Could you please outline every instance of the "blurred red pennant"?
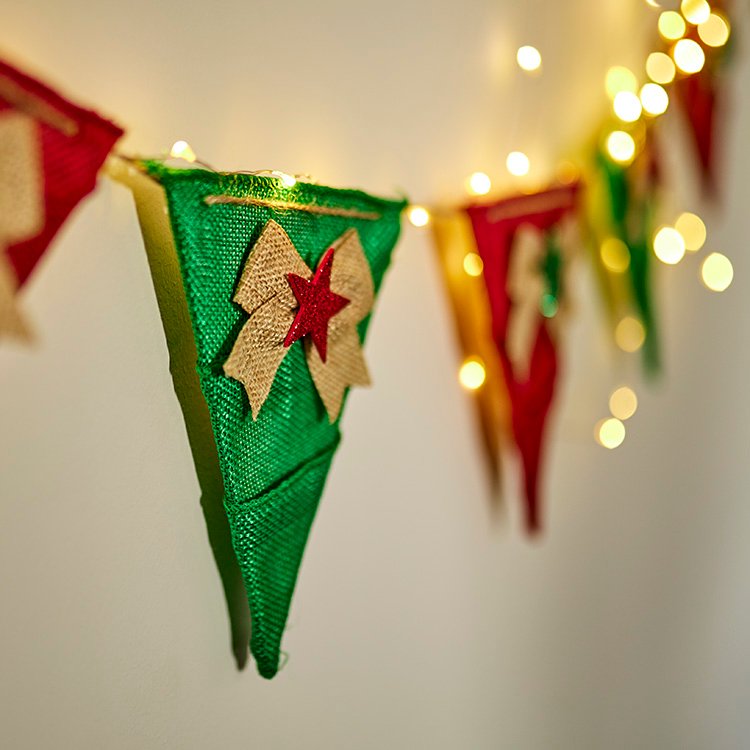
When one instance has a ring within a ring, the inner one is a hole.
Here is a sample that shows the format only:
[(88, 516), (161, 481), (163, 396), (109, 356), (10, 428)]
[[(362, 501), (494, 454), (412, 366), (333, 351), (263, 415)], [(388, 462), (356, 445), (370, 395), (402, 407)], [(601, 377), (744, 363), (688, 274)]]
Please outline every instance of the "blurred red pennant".
[(699, 166), (703, 190), (707, 196), (715, 197), (717, 190), (716, 161), (716, 150), (717, 106), (719, 98), (719, 90), (715, 74), (711, 71), (705, 68), (701, 72), (677, 81), (676, 88), (679, 102), (685, 114), (694, 145)]
[[(525, 489), (525, 526), (531, 535), (541, 529), (539, 498), (539, 476), (542, 457), (544, 429), (554, 394), (558, 365), (552, 319), (543, 315), (543, 288), (528, 276), (528, 283), (520, 283), (513, 267), (525, 264), (538, 278), (542, 273), (542, 257), (521, 259), (514, 257), (519, 252), (528, 252), (517, 243), (519, 231), (524, 227), (530, 227), (546, 235), (576, 210), (579, 186), (575, 184), (502, 200), (489, 205), (472, 205), (467, 209), (474, 231), (478, 250), (484, 264), (484, 276), (491, 308), (493, 337), (500, 356), (510, 401), (512, 434), (522, 460)], [(513, 340), (514, 316), (527, 316), (531, 311), (529, 347), (524, 365), (519, 365)], [(525, 261), (531, 261), (533, 268)]]
[(14, 298), (17, 291), (26, 281), (64, 221), (79, 202), (95, 187), (97, 174), (104, 161), (123, 131), (97, 114), (74, 105), (41, 83), (0, 60), (0, 336), (4, 333), (23, 337), (27, 332), (15, 309)]

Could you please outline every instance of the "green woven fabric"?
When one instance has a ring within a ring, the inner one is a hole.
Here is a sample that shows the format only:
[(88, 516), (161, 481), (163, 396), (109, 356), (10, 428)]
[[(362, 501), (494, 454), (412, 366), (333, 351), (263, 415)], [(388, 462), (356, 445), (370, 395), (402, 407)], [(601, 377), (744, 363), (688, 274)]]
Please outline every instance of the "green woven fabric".
[[(251, 650), (261, 675), (271, 679), (278, 670), (281, 641), (303, 552), (340, 434), (338, 421), (331, 424), (310, 376), (301, 341), (293, 344), (280, 366), (268, 398), (254, 422), (243, 386), (225, 375), (222, 368), (248, 315), (232, 301), (243, 267), (265, 224), (272, 218), (282, 226), (309, 267), (314, 269), (324, 252), (349, 228), (357, 229), (378, 291), (399, 233), (403, 202), (377, 199), (359, 191), (340, 190), (303, 183), (284, 189), (276, 179), (259, 176), (170, 169), (157, 162), (146, 162), (148, 172), (164, 186), (197, 349), (197, 369), (202, 390), (209, 408), (225, 491), (224, 502), (248, 598), (252, 621)], [(207, 205), (203, 199), (216, 194), (325, 206), (381, 215), (377, 220), (336, 216), (237, 204)], [(358, 326), (363, 341), (369, 321), (369, 317)]]

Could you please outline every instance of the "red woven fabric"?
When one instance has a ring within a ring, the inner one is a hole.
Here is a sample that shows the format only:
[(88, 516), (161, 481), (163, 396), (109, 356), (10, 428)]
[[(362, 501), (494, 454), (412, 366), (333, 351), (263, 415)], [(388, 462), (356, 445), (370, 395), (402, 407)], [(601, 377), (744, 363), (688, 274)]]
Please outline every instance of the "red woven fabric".
[(474, 205), (467, 208), (475, 234), (477, 247), (484, 264), (484, 278), (491, 308), (493, 336), (501, 359), (510, 403), (512, 432), (523, 466), (525, 493), (524, 519), (527, 530), (531, 535), (541, 530), (539, 494), (539, 480), (543, 449), (543, 437), (548, 414), (553, 400), (558, 369), (558, 358), (548, 319), (540, 313), (527, 376), (522, 379), (516, 371), (508, 353), (508, 331), (513, 302), (508, 292), (509, 272), (516, 234), (521, 225), (530, 225), (542, 231), (551, 229), (576, 208), (578, 185), (507, 199), (488, 205)]
[[(0, 118), (7, 110), (17, 110), (36, 119), (42, 153), (45, 217), (42, 231), (35, 236), (6, 248), (9, 261), (17, 276), (19, 288), (26, 281), (64, 221), (79, 202), (95, 187), (97, 174), (108, 154), (123, 132), (120, 128), (91, 111), (76, 106), (43, 84), (0, 60)], [(71, 129), (59, 128), (37, 115), (39, 106), (58, 114), (63, 121), (75, 124)]]

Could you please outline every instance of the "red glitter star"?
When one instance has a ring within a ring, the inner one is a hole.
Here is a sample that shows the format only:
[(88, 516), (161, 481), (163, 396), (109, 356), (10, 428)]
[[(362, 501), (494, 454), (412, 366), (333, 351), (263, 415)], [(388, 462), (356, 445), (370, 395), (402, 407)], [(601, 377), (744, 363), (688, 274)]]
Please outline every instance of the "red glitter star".
[(329, 320), (349, 304), (350, 300), (330, 290), (330, 278), (335, 249), (329, 248), (322, 258), (312, 279), (308, 280), (293, 273), (286, 274), (293, 293), (299, 304), (295, 319), (284, 340), (284, 346), (288, 348), (291, 344), (309, 334), (323, 362), (326, 362), (328, 326)]

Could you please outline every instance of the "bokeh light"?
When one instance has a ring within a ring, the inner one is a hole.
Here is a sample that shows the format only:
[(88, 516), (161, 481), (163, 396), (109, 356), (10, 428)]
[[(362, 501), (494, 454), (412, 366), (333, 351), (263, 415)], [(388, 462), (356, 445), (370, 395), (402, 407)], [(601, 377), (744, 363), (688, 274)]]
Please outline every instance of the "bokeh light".
[(634, 73), (626, 67), (620, 66), (614, 66), (608, 69), (605, 79), (605, 90), (610, 99), (614, 99), (617, 94), (624, 91), (635, 93), (638, 89), (638, 82)]
[(514, 151), (509, 153), (506, 159), (506, 168), (513, 176), (524, 176), (528, 174), (530, 169), (530, 161), (527, 155), (522, 152)]
[(425, 207), (417, 205), (409, 207), (408, 214), (408, 218), (411, 224), (416, 227), (424, 227), (430, 222), (430, 214)]
[(698, 27), (698, 34), (701, 40), (709, 47), (720, 47), (726, 44), (729, 38), (730, 32), (730, 27), (728, 21), (718, 13), (713, 12), (705, 22), (701, 23)]
[(476, 252), (469, 252), (464, 256), (463, 265), (464, 272), (468, 275), (476, 278), (482, 274), (484, 266), (482, 259)]
[(627, 245), (620, 239), (613, 237), (609, 237), (602, 242), (600, 249), (600, 255), (603, 265), (610, 271), (614, 273), (623, 273), (628, 269), (630, 262), (630, 253)]
[(701, 267), (701, 278), (704, 284), (709, 290), (717, 292), (722, 292), (728, 288), (732, 282), (734, 274), (732, 263), (726, 256), (718, 252), (714, 252), (707, 256)]
[(691, 24), (698, 25), (708, 20), (711, 13), (711, 9), (709, 3), (705, 0), (682, 0), (680, 6), (681, 13)]
[(699, 72), (703, 67), (705, 63), (705, 54), (700, 44), (691, 39), (680, 39), (674, 46), (672, 50), (672, 55), (678, 69), (682, 72), (688, 74), (693, 74)]
[(620, 446), (624, 441), (626, 432), (624, 423), (616, 418), (610, 418), (600, 421), (595, 428), (595, 440), (602, 446), (611, 450)]
[(663, 114), (667, 109), (669, 105), (669, 97), (665, 89), (660, 85), (656, 83), (647, 83), (642, 88), (640, 94), (640, 99), (644, 111), (651, 116), (657, 116)]
[(641, 348), (645, 340), (645, 330), (641, 322), (637, 319), (631, 316), (625, 316), (617, 325), (615, 329), (615, 341), (619, 348), (628, 353), (633, 353)]
[(680, 215), (675, 222), (675, 228), (680, 234), (684, 240), (686, 250), (692, 252), (696, 252), (702, 248), (705, 243), (707, 235), (706, 226), (699, 216), (693, 213), (685, 212)]
[(571, 184), (577, 181), (580, 177), (580, 169), (572, 161), (564, 160), (558, 164), (555, 174), (558, 181), (563, 184)]
[(653, 240), (653, 250), (658, 259), (664, 263), (670, 265), (674, 265), (680, 262), (685, 254), (686, 248), (683, 236), (674, 227), (662, 227), (656, 233)]
[(667, 84), (673, 81), (676, 73), (676, 68), (672, 59), (665, 52), (653, 52), (648, 57), (646, 63), (646, 72), (650, 79), (656, 83), (661, 84)]
[(459, 382), (466, 390), (477, 390), (483, 385), (486, 379), (486, 372), (483, 361), (477, 357), (469, 357), (462, 365), (459, 371)]
[(623, 386), (616, 389), (611, 395), (609, 401), (609, 408), (613, 416), (623, 421), (628, 419), (634, 415), (637, 409), (638, 401), (636, 394), (629, 386)]
[(618, 130), (609, 134), (606, 143), (606, 148), (608, 153), (613, 160), (622, 164), (629, 164), (633, 160), (635, 153), (635, 142), (631, 135), (627, 132)]
[(634, 122), (638, 120), (642, 111), (642, 105), (640, 99), (635, 93), (628, 91), (619, 91), (616, 95), (613, 101), (613, 109), (617, 117), (621, 120), (628, 123)]
[(492, 184), (489, 176), (483, 172), (474, 172), (467, 180), (467, 188), (469, 192), (475, 195), (484, 195), (490, 192)]
[(658, 22), (658, 28), (659, 32), (664, 39), (671, 41), (677, 40), (684, 36), (687, 28), (685, 21), (681, 15), (674, 11), (665, 11), (660, 14)]
[(541, 54), (537, 48), (529, 45), (524, 45), (519, 48), (516, 56), (517, 62), (520, 68), (527, 72), (535, 72), (540, 69), (542, 62)]

